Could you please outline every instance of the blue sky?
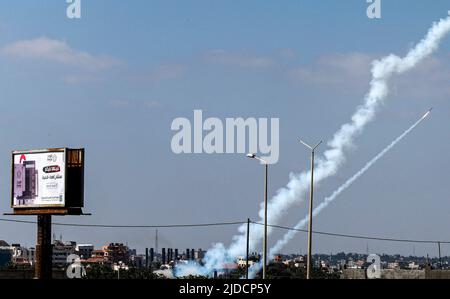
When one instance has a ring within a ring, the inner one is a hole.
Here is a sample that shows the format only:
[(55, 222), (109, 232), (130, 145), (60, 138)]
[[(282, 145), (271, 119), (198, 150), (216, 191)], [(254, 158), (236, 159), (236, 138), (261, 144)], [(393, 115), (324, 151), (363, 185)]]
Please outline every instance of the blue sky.
[[(154, 1), (82, 0), (82, 20), (69, 20), (65, 14), (66, 4), (64, 0), (32, 1), (19, 0), (12, 2), (1, 1), (0, 18), (0, 131), (0, 210), (9, 213), (9, 154), (11, 150), (62, 146), (86, 148), (86, 210), (93, 216), (55, 218), (59, 221), (86, 223), (151, 224), (206, 222), (255, 219), (262, 196), (262, 170), (239, 155), (174, 155), (170, 149), (171, 123), (175, 117), (193, 117), (193, 109), (202, 109), (207, 117), (280, 117), (280, 162), (271, 168), (270, 194), (287, 183), (290, 173), (308, 169), (308, 155), (297, 141), (300, 136), (307, 140), (329, 139), (361, 103), (370, 79), (370, 61), (390, 53), (404, 55), (410, 47), (421, 39), (433, 22), (447, 15), (449, 1), (383, 1), (381, 20), (369, 20), (365, 13), (367, 5), (364, 0), (334, 1)], [(449, 116), (450, 42), (447, 38), (436, 54), (413, 71), (393, 81), (391, 95), (376, 119), (357, 140), (346, 164), (337, 176), (321, 184), (316, 194), (319, 202), (411, 124), (431, 106), (436, 107), (433, 116), (373, 168), (316, 220), (316, 229), (341, 233), (448, 240), (448, 174), (450, 142), (448, 138)], [(153, 245), (153, 230), (91, 230), (54, 227), (54, 231), (68, 239), (100, 245), (110, 241), (120, 241), (139, 248)], [(206, 248), (213, 242), (229, 242), (237, 228), (161, 230), (162, 246)], [(35, 238), (35, 226), (0, 223), (0, 239), (31, 245)], [(365, 251), (367, 242), (317, 237), (316, 247), (319, 252)], [(413, 245), (368, 243), (372, 251), (411, 254)], [(292, 208), (282, 225), (292, 225), (307, 212), (305, 203)], [(301, 235), (285, 251), (290, 252), (306, 251), (306, 237)], [(415, 253), (435, 255), (436, 248), (416, 245)], [(450, 254), (450, 248), (443, 247), (443, 254)]]

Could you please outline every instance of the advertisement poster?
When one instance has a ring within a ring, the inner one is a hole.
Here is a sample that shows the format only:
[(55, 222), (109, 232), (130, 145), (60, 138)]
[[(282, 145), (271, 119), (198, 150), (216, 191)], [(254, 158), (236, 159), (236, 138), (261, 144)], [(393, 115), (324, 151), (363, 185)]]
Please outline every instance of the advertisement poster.
[(13, 208), (32, 208), (49, 206), (54, 207), (64, 206), (65, 202), (64, 194), (65, 192), (65, 171), (64, 152), (42, 152), (38, 153), (13, 153), (13, 188), (12, 192)]

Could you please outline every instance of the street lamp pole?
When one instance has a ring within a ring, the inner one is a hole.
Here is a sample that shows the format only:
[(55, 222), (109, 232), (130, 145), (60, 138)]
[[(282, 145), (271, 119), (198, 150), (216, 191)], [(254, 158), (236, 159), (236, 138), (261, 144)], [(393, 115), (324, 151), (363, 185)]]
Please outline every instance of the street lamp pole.
[(263, 159), (255, 154), (248, 154), (247, 157), (250, 158), (259, 160), (260, 162), (264, 164), (265, 168), (265, 174), (264, 195), (264, 228), (263, 249), (263, 273), (262, 278), (266, 280), (266, 273), (267, 257), (268, 235), (268, 212), (267, 214), (268, 208), (268, 162)]
[(314, 183), (314, 165), (315, 151), (318, 146), (323, 142), (321, 141), (316, 145), (313, 147), (304, 142), (305, 141), (300, 140), (300, 142), (311, 150), (311, 177), (310, 188), (309, 211), (308, 234), (308, 243), (307, 266), (307, 279), (311, 279), (312, 257), (312, 230), (313, 210), (313, 205)]

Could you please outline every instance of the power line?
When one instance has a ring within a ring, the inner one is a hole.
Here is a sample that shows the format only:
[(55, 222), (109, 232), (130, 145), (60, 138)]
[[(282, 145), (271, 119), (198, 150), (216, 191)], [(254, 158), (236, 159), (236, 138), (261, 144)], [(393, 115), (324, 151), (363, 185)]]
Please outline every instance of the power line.
[[(208, 223), (186, 224), (151, 225), (123, 225), (101, 224), (87, 224), (65, 223), (59, 223), (55, 222), (51, 224), (55, 226), (76, 227), (108, 228), (178, 228), (201, 227), (226, 226), (247, 224), (247, 221), (237, 221), (233, 222), (222, 222)], [(313, 234), (347, 238), (393, 242), (414, 243), (420, 243), (435, 244), (439, 243), (444, 244), (450, 244), (450, 241), (427, 240), (407, 239), (402, 239), (379, 237), (356, 235), (344, 234), (320, 231), (313, 231)], [(36, 221), (8, 219), (0, 218), (0, 222), (20, 223), (27, 224), (36, 224)], [(268, 224), (269, 227), (277, 228), (287, 230), (293, 230), (306, 233), (307, 230), (278, 225), (274, 225)], [(250, 221), (252, 223), (258, 225), (265, 225), (262, 223)]]
[[(348, 238), (359, 239), (371, 240), (384, 241), (394, 242), (413, 243), (423, 243), (434, 244), (438, 243), (445, 244), (450, 244), (450, 241), (425, 240), (403, 239), (376, 237), (356, 235), (343, 234), (326, 232), (320, 231), (312, 231), (314, 234), (331, 236)], [(290, 227), (283, 226), (277, 225), (268, 225), (268, 226), (281, 229), (288, 230), (293, 230), (306, 233), (309, 231), (302, 229), (298, 229)], [(263, 223), (251, 222), (258, 225), (263, 225)]]
[[(107, 228), (170, 228), (193, 227), (202, 227), (221, 226), (238, 225), (248, 223), (245, 221), (237, 221), (235, 222), (223, 222), (211, 223), (189, 224), (181, 224), (159, 225), (120, 225), (98, 224), (86, 224), (64, 223), (57, 223), (53, 222), (52, 225), (56, 226), (81, 227)], [(36, 221), (17, 220), (9, 219), (0, 219), (0, 221), (5, 222), (19, 223), (30, 224), (36, 224)]]

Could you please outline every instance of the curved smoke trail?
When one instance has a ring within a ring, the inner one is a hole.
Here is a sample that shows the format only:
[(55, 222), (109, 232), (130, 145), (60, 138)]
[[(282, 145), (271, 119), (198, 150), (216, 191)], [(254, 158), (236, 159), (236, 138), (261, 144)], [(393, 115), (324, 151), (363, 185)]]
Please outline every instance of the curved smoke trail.
[[(403, 73), (413, 68), (425, 58), (432, 54), (438, 47), (440, 42), (450, 30), (450, 16), (433, 24), (424, 38), (402, 58), (392, 54), (372, 62), (372, 78), (369, 91), (365, 97), (364, 104), (357, 108), (350, 121), (342, 126), (328, 143), (329, 149), (324, 152), (324, 158), (318, 159), (315, 172), (315, 179), (317, 183), (335, 174), (339, 168), (345, 161), (345, 151), (352, 147), (353, 141), (363, 130), (368, 123), (374, 119), (377, 109), (388, 96), (388, 82), (393, 75)], [(276, 224), (292, 205), (301, 201), (308, 190), (310, 171), (297, 174), (292, 174), (287, 186), (277, 191), (276, 195), (271, 199), (268, 205), (268, 223)], [(210, 273), (215, 269), (221, 268), (224, 263), (233, 262), (237, 256), (244, 255), (246, 248), (246, 225), (242, 225), (238, 230), (240, 234), (233, 237), (232, 243), (228, 249), (218, 243), (208, 250), (205, 260), (205, 265), (197, 272)], [(252, 231), (250, 243), (253, 251), (262, 237), (263, 227), (257, 226)], [(181, 267), (175, 271), (181, 275), (188, 273)], [(264, 221), (264, 211), (262, 207), (259, 212), (260, 220)]]
[[(313, 211), (313, 217), (315, 217), (327, 207), (344, 191), (348, 188), (360, 177), (367, 171), (380, 159), (387, 153), (413, 130), (430, 115), (430, 111), (429, 111), (424, 115), (408, 129), (398, 137), (379, 153), (373, 158), (365, 164), (365, 166), (356, 173), (337, 189), (329, 196), (324, 199)], [(269, 252), (269, 256), (272, 257), (276, 254), (280, 252), (281, 249), (291, 241), (298, 232), (299, 229), (303, 229), (309, 221), (309, 217), (305, 216), (304, 218), (295, 225), (294, 230), (290, 230), (284, 235), (282, 239), (278, 240), (276, 244), (271, 248)], [(255, 264), (252, 268), (251, 272), (249, 273), (250, 277), (254, 276), (261, 268), (261, 264)]]

